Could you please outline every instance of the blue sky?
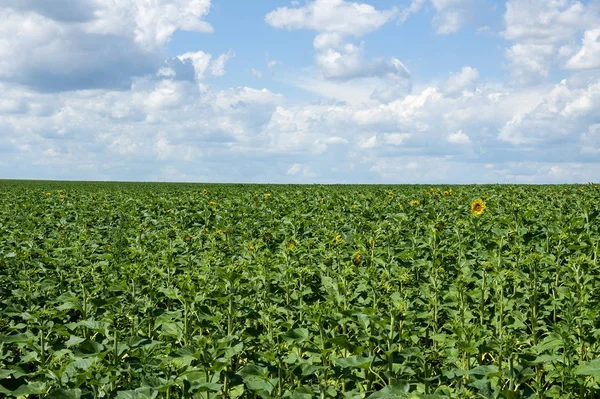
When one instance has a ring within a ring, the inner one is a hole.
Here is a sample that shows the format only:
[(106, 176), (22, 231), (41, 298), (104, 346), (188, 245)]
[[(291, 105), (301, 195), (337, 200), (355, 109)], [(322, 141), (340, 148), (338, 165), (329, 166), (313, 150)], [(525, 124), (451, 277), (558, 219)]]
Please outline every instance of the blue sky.
[(597, 181), (600, 174), (600, 1), (550, 0), (386, 0), (234, 1), (204, 0), (124, 0), (112, 5), (105, 0), (56, 0), (50, 8), (46, 0), (0, 1), (0, 111), (0, 178), (107, 180), (305, 183), (556, 183)]

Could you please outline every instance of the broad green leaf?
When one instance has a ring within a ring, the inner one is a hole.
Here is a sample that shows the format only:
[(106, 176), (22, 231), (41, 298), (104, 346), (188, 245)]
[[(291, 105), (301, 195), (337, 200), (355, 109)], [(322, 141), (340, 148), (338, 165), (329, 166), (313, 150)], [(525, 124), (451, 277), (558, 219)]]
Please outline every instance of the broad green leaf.
[(373, 360), (373, 356), (366, 357), (360, 356), (353, 356), (345, 358), (337, 358), (333, 361), (338, 365), (344, 368), (362, 368), (367, 369), (370, 365)]
[(595, 377), (597, 378), (600, 377), (600, 359), (596, 359), (589, 362), (582, 364), (575, 368), (574, 372), (578, 375), (585, 375)]

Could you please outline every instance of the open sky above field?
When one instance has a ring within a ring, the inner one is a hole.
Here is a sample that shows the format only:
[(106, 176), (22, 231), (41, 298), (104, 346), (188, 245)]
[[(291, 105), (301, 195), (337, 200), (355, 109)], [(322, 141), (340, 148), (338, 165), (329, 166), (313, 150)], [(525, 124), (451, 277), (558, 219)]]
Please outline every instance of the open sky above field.
[(107, 180), (306, 183), (548, 183), (599, 181), (600, 172), (600, 0), (377, 0), (255, 1), (237, 0), (0, 0), (0, 145), (0, 178)]

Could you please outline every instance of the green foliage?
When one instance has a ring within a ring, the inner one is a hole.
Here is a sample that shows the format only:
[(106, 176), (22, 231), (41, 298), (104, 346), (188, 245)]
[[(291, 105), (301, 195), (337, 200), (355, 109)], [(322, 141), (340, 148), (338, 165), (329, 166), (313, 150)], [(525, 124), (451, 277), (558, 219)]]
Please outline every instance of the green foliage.
[[(573, 186), (285, 186), (36, 182), (0, 181), (0, 397), (62, 398), (600, 398), (600, 286), (598, 260), (600, 236), (600, 190), (597, 185)], [(480, 198), (485, 205), (472, 212), (471, 204)]]

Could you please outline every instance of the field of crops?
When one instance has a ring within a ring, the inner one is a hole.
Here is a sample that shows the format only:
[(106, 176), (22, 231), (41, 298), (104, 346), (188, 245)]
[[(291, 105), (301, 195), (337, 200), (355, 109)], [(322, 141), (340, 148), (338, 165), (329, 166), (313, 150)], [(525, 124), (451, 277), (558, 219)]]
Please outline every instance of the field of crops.
[(0, 397), (57, 398), (528, 398), (600, 398), (600, 284), (598, 259), (600, 236), (600, 187), (592, 184), (581, 186), (284, 186), (40, 182), (0, 181)]

